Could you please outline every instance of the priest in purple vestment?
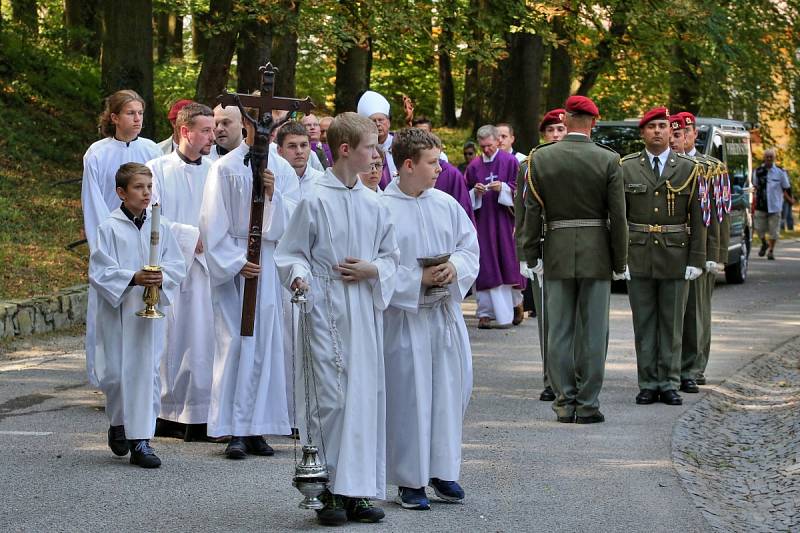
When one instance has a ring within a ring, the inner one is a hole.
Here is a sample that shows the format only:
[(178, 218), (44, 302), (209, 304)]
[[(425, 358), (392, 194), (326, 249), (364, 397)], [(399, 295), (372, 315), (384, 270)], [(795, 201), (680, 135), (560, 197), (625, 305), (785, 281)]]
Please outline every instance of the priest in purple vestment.
[(470, 192), (477, 227), (480, 250), (480, 270), (476, 282), (479, 328), (484, 329), (490, 328), (493, 319), (500, 328), (510, 327), (514, 318), (514, 307), (521, 306), (522, 298), (520, 291), (526, 284), (520, 273), (513, 233), (514, 228), (513, 197), (516, 187), (516, 180), (519, 164), (514, 156), (498, 148), (498, 132), (494, 125), (485, 125), (478, 129), (477, 138), (482, 155), (474, 159), (468, 166), (465, 173), (467, 187)]
[(435, 184), (435, 188), (444, 192), (455, 198), (464, 209), (474, 225), (476, 224), (475, 218), (472, 207), (472, 201), (466, 185), (465, 178), (457, 168), (446, 161), (440, 160), (441, 172), (438, 176)]

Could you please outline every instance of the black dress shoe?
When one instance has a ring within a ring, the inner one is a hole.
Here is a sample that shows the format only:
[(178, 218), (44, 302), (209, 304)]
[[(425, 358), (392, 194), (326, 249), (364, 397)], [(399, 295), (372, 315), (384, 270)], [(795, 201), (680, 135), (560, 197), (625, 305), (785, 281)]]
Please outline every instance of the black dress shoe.
[(242, 459), (246, 458), (247, 454), (247, 448), (244, 437), (238, 437), (234, 436), (226, 447), (225, 452), (226, 457), (230, 459)]
[(699, 393), (699, 388), (695, 380), (689, 379), (683, 379), (682, 378), (679, 391), (687, 393)]
[(247, 453), (251, 455), (266, 456), (270, 456), (274, 455), (274, 450), (268, 444), (262, 436), (248, 436), (244, 438)]
[(568, 416), (558, 416), (557, 418), (557, 422), (562, 423), (574, 423), (575, 419), (575, 415), (572, 415)]
[(647, 405), (652, 404), (656, 402), (658, 398), (658, 393), (656, 390), (648, 389), (642, 389), (636, 397), (636, 404), (643, 405)]
[(128, 442), (126, 439), (123, 425), (117, 426), (110, 426), (108, 432), (108, 446), (115, 455), (120, 456), (124, 456), (128, 454), (129, 450)]
[(706, 377), (705, 376), (701, 374), (695, 379), (695, 383), (698, 385), (706, 385), (707, 383)]
[(128, 442), (131, 452), (130, 463), (148, 469), (161, 467), (161, 461), (155, 453), (148, 440), (132, 440)]
[(660, 392), (660, 399), (661, 403), (668, 405), (682, 405), (682, 399), (680, 395), (674, 390), (669, 390)]
[(588, 424), (601, 423), (605, 421), (604, 415), (598, 411), (597, 413), (592, 415), (586, 416), (576, 416), (576, 424)]
[(540, 402), (541, 401), (554, 401), (556, 397), (556, 396), (551, 387), (547, 386), (541, 393), (539, 397)]

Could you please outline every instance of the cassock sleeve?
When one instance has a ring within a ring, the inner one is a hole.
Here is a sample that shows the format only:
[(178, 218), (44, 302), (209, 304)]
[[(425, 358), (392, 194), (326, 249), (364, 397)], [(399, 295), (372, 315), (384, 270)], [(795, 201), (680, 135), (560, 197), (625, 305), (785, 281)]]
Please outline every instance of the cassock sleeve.
[[(230, 227), (229, 210), (226, 199), (229, 194), (229, 183), (219, 175), (219, 165), (215, 164), (211, 169), (206, 181), (200, 215), (200, 235), (202, 236), (206, 260), (211, 278), (212, 286), (217, 286), (230, 280), (239, 273), (246, 262), (246, 250), (239, 246), (229, 231)], [(269, 221), (269, 212), (264, 216)], [(270, 208), (265, 204), (265, 210)]]
[(92, 154), (86, 154), (84, 157), (84, 168), (82, 180), (81, 201), (84, 219), (84, 230), (90, 250), (94, 247), (95, 242), (99, 225), (107, 218), (110, 212), (103, 196), (102, 190), (100, 186), (99, 165), (97, 157)]
[(457, 281), (450, 284), (449, 288), (453, 299), (460, 303), (476, 280), (479, 268), (479, 247), (477, 234), (472, 222), (461, 209), (455, 209), (455, 216), (451, 217), (454, 222), (454, 229), (453, 233), (456, 239), (455, 251), (451, 254), (450, 261), (456, 269)]
[(162, 218), (159, 231), (161, 235), (160, 260), (159, 265), (160, 265), (163, 278), (160, 293), (160, 303), (165, 306), (170, 305), (176, 299), (181, 283), (186, 275), (187, 269), (185, 259), (177, 241), (170, 228), (173, 223), (166, 219)]
[(399, 263), (395, 277), (395, 285), (390, 304), (395, 307), (403, 311), (416, 314), (418, 310), (420, 300), (424, 292), (421, 282), (422, 280), (423, 268), (418, 265), (406, 266)]
[(89, 269), (89, 282), (95, 289), (100, 297), (105, 299), (114, 308), (119, 307), (128, 292), (132, 287), (130, 283), (136, 271), (122, 268), (117, 255), (115, 237), (111, 227), (105, 226), (97, 228), (95, 244), (90, 254)]
[(387, 207), (381, 205), (378, 223), (378, 230), (376, 248), (376, 258), (371, 262), (378, 268), (378, 276), (369, 281), (372, 287), (373, 305), (379, 310), (383, 311), (388, 307), (395, 287), (395, 275), (397, 271), (399, 260), (399, 251), (394, 233), (394, 228), (391, 222)]
[(311, 249), (316, 241), (316, 219), (313, 212), (312, 206), (313, 197), (301, 200), (291, 217), (288, 227), (279, 242), (274, 255), (275, 264), (282, 284), (289, 290), (294, 280), (300, 278), (311, 284), (312, 279), (311, 272)]
[(519, 161), (515, 158), (513, 159), (511, 168), (505, 177), (505, 181), (502, 181), (501, 190), (498, 196), (498, 203), (505, 206), (514, 207), (514, 201), (513, 197), (516, 189), (516, 179), (519, 169)]
[[(185, 261), (186, 272), (190, 269), (195, 257), (195, 252), (200, 235), (199, 228), (191, 225), (174, 222), (169, 222), (169, 229), (175, 238)], [(154, 159), (145, 164), (150, 169), (154, 176), (151, 203), (151, 205), (160, 204), (163, 212), (164, 207), (162, 198), (165, 187), (163, 180), (163, 166), (157, 167)], [(201, 265), (206, 268), (202, 261)]]

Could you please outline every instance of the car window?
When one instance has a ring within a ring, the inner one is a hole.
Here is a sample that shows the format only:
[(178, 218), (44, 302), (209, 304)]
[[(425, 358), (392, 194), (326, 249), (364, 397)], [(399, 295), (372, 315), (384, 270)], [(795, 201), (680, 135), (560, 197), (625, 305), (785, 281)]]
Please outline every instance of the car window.
[(612, 148), (618, 153), (623, 156), (628, 154), (641, 151), (644, 147), (644, 143), (641, 139), (637, 125), (633, 122), (630, 126), (626, 125), (606, 125), (602, 124), (595, 126), (592, 132), (592, 140), (596, 142)]
[(748, 139), (737, 137), (724, 137), (724, 143), (725, 161), (727, 165), (732, 184), (735, 186), (744, 187), (747, 185), (749, 176), (749, 143)]

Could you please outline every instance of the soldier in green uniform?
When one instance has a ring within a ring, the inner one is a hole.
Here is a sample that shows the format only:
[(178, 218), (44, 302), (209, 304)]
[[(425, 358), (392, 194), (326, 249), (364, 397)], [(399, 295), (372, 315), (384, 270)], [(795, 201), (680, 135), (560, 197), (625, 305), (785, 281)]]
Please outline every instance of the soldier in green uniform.
[[(534, 275), (529, 279), (529, 283), (523, 294), (528, 293), (533, 301), (533, 307), (537, 322), (543, 367), (543, 380), (544, 388), (539, 397), (539, 401), (553, 401), (556, 397), (552, 389), (548, 375), (545, 348), (546, 344), (543, 328), (542, 289), (538, 277)], [(524, 198), (527, 187), (526, 177), (528, 170), (527, 160), (536, 149), (535, 147), (530, 153), (520, 164), (520, 168), (517, 178), (516, 194), (514, 200), (516, 251), (521, 264), (521, 271), (524, 277), (529, 273), (528, 266), (524, 259), (522, 232), (526, 212), (524, 202)], [(543, 117), (538, 128), (546, 143), (556, 142), (562, 139), (566, 133), (564, 122), (566, 110), (558, 108), (548, 111)]]
[(685, 318), (682, 350), (681, 391), (691, 393), (700, 391), (697, 385), (705, 385), (706, 381), (704, 373), (708, 360), (711, 341), (711, 304), (717, 273), (722, 271), (727, 260), (728, 248), (730, 236), (730, 185), (724, 163), (709, 155), (701, 154), (695, 148), (697, 133), (695, 116), (688, 112), (680, 112), (685, 128), (685, 132), (683, 141), (685, 153), (705, 166), (709, 196), (709, 218), (705, 273), (691, 283)]
[[(599, 112), (592, 100), (582, 96), (571, 96), (565, 104), (567, 134), (560, 142), (542, 145), (530, 155), (527, 179), (529, 193), (525, 197), (525, 218), (521, 233), (524, 258), (535, 274), (547, 280), (544, 301), (545, 315), (552, 318), (546, 322), (546, 360), (551, 385), (556, 395), (553, 407), (559, 422), (596, 423), (605, 421), (599, 409), (599, 394), (602, 386), (608, 342), (609, 307), (611, 278), (623, 279), (626, 271), (627, 229), (621, 167), (618, 153), (591, 141), (590, 134)], [(542, 251), (538, 244), (545, 230), (547, 234)]]
[(670, 127), (668, 109), (662, 107), (649, 110), (639, 122), (640, 133), (645, 143), (645, 150), (624, 157), (621, 162), (623, 173), (629, 234), (628, 260), (631, 278), (627, 284), (632, 312), (637, 358), (639, 393), (636, 398), (636, 404), (651, 404), (658, 400), (669, 405), (679, 405), (683, 402), (677, 391), (680, 384), (682, 330), (688, 292), (688, 280), (696, 279), (702, 274), (706, 256), (706, 234), (698, 193), (698, 174), (701, 168), (690, 158), (669, 150)]

